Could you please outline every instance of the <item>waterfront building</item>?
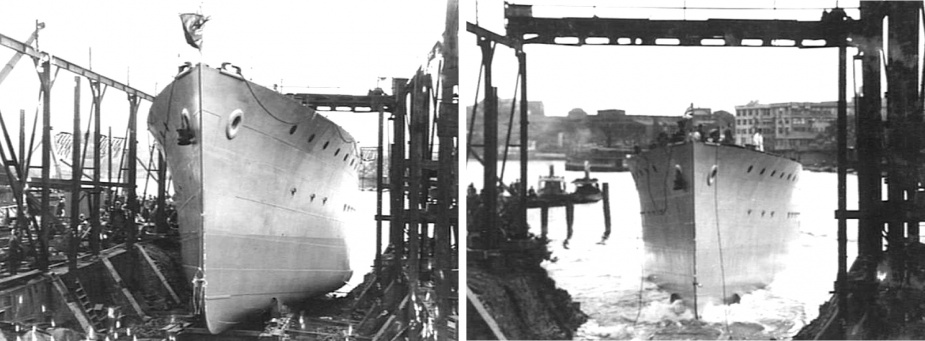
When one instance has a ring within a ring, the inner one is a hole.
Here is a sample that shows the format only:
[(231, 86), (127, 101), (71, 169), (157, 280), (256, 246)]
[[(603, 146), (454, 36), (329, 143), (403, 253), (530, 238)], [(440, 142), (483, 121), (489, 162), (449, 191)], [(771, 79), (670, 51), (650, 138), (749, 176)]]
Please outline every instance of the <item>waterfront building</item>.
[[(756, 100), (744, 105), (736, 106), (734, 135), (737, 143), (742, 145), (751, 144), (751, 136), (756, 132), (761, 132), (764, 137), (765, 150), (781, 153), (831, 150), (835, 149), (835, 132), (838, 102), (834, 101), (822, 102), (790, 102), (766, 104), (760, 104)], [(847, 109), (849, 128), (849, 145), (852, 140), (854, 121), (854, 104), (849, 103)]]

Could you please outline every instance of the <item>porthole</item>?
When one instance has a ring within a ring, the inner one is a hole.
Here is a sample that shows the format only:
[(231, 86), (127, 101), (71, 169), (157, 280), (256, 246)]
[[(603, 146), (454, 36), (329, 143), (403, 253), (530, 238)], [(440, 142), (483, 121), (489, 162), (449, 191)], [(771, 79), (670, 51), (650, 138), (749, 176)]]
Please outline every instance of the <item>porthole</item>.
[(326, 141), (323, 146), (323, 149), (326, 149), (328, 147), (329, 143), (329, 141)]
[(298, 127), (299, 126), (295, 125), (290, 128), (289, 133), (291, 135), (295, 133)]
[(766, 169), (764, 168), (760, 171), (759, 175), (763, 175), (765, 173)]
[(784, 173), (782, 172), (780, 176), (781, 179), (783, 179), (783, 178), (786, 173)]
[(351, 159), (350, 165), (351, 167), (354, 166), (355, 160), (356, 159), (352, 160)]
[(337, 156), (341, 150), (339, 147), (335, 152), (334, 155)]
[(349, 156), (349, 153), (345, 155), (343, 159), (343, 161), (344, 161), (346, 162)]
[(239, 109), (235, 109), (229, 116), (229, 122), (226, 128), (226, 135), (228, 139), (234, 139), (236, 136), (243, 121), (243, 111)]
[(715, 181), (715, 179), (717, 175), (718, 169), (717, 165), (713, 165), (711, 172), (708, 175), (706, 180), (708, 185), (708, 186), (712, 186), (712, 185)]
[(659, 172), (658, 171), (656, 166), (654, 165), (652, 165), (652, 168), (655, 173)]
[(772, 171), (772, 172), (770, 176), (772, 177), (776, 175), (776, 170)]
[(788, 178), (786, 179), (791, 180), (792, 176), (792, 174), (791, 174), (786, 177)]
[(311, 134), (309, 138), (308, 139), (308, 143), (310, 143), (314, 140), (315, 136), (315, 134)]
[(747, 173), (750, 173), (752, 171), (753, 167), (753, 165), (750, 165), (747, 170)]

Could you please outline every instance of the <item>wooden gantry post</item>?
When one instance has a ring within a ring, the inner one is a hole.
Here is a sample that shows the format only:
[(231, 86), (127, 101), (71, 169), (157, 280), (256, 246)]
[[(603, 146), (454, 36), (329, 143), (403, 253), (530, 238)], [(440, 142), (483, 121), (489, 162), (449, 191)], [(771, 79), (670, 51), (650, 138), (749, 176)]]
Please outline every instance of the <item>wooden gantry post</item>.
[(847, 205), (847, 107), (846, 99), (847, 69), (846, 62), (847, 36), (844, 32), (839, 34), (838, 55), (838, 96), (837, 119), (837, 151), (838, 205), (838, 267), (836, 291), (838, 298), (838, 308), (848, 316), (847, 281), (847, 219), (846, 215)]
[(421, 337), (416, 331), (419, 326), (416, 315), (415, 303), (420, 302), (420, 298), (416, 298), (418, 293), (420, 266), (420, 237), (419, 232), (422, 225), (422, 209), (423, 199), (421, 193), (422, 165), (427, 127), (421, 117), (427, 115), (422, 104), (426, 99), (422, 91), (424, 87), (423, 72), (419, 69), (412, 81), (410, 124), (408, 172), (408, 189), (407, 193), (409, 205), (408, 218), (408, 247), (406, 273), (408, 279), (409, 293), (412, 297), (411, 308), (407, 310), (407, 315), (409, 330), (407, 337), (411, 340), (417, 340)]
[(101, 117), (100, 115), (102, 98), (105, 92), (105, 88), (101, 88), (101, 83), (91, 79), (89, 83), (91, 88), (94, 131), (93, 138), (94, 153), (93, 154), (93, 188), (89, 195), (90, 203), (90, 216), (89, 216), (91, 227), (89, 244), (92, 254), (99, 255), (101, 247), (101, 236), (102, 228), (100, 220), (101, 196), (101, 148), (102, 144), (101, 131)]
[(527, 191), (528, 167), (527, 169), (529, 147), (528, 149), (528, 142), (529, 106), (527, 96), (527, 78), (526, 55), (522, 46), (515, 50), (518, 61), (520, 77), (520, 92), (521, 90), (520, 106), (520, 188), (517, 189), (519, 193), (519, 208), (517, 220), (520, 225), (519, 229), (522, 231), (528, 231), (527, 220)]
[(51, 156), (51, 107), (50, 94), (53, 83), (50, 56), (44, 54), (44, 57), (36, 62), (40, 67), (39, 75), (41, 86), (43, 118), (42, 119), (42, 154), (41, 177), (41, 206), (38, 211), (32, 214), (41, 214), (41, 219), (38, 234), (38, 253), (36, 261), (36, 267), (42, 271), (47, 271), (49, 266), (48, 242), (52, 220), (50, 214), (50, 178)]
[(377, 180), (376, 187), (376, 234), (375, 249), (374, 270), (377, 278), (382, 278), (382, 251), (383, 221), (382, 217), (383, 211), (383, 201), (382, 199), (384, 187), (384, 133), (387, 128), (385, 125), (384, 98), (384, 92), (378, 87), (374, 94), (374, 108), (378, 113), (377, 163), (376, 176)]
[[(890, 2), (888, 15), (887, 70), (887, 118), (889, 125), (887, 129), (888, 191), (888, 211), (900, 213), (914, 199), (916, 191), (917, 162), (921, 136), (922, 117), (921, 112), (922, 105), (918, 95), (919, 59), (918, 51), (919, 31), (918, 18), (922, 6), (922, 2)], [(911, 237), (918, 234), (918, 219), (904, 214), (891, 214), (889, 218), (887, 238), (889, 246), (888, 250), (893, 280), (900, 284), (904, 279), (905, 267), (904, 261), (906, 234)]]
[(405, 173), (406, 169), (405, 154), (405, 113), (407, 109), (406, 97), (408, 93), (407, 86), (408, 79), (393, 79), (393, 93), (396, 98), (396, 107), (393, 112), (392, 119), (393, 142), (391, 147), (390, 174), (390, 243), (394, 257), (392, 266), (394, 271), (390, 271), (389, 281), (393, 279), (401, 273), (402, 258), (405, 254), (404, 230), (405, 222)]
[[(136, 174), (137, 164), (137, 112), (139, 107), (140, 97), (134, 94), (128, 94), (129, 109), (128, 132), (128, 158), (127, 183), (125, 188), (127, 192), (127, 197), (126, 202), (128, 210), (128, 216), (125, 222), (126, 241), (125, 244), (127, 250), (133, 250), (137, 237), (138, 231), (135, 220), (138, 210)], [(135, 276), (135, 271), (133, 267), (127, 267), (126, 282), (129, 288), (134, 288), (137, 282)], [(137, 264), (137, 252), (130, 252), (129, 256), (131, 260), (131, 264)]]
[(447, 4), (447, 27), (445, 31), (443, 49), (444, 64), (440, 75), (442, 83), (437, 130), (439, 145), (438, 158), (440, 163), (438, 173), (438, 218), (434, 229), (436, 268), (438, 272), (435, 279), (436, 283), (437, 313), (435, 321), (436, 337), (437, 341), (446, 341), (451, 337), (448, 330), (448, 317), (453, 309), (451, 295), (453, 264), (450, 249), (452, 243), (451, 230), (458, 213), (455, 198), (458, 192), (458, 164), (455, 140), (458, 130), (458, 101), (454, 101), (454, 90), (458, 85), (458, 47), (457, 43), (458, 21), (458, 0), (449, 0)]
[[(69, 242), (67, 255), (69, 271), (77, 271), (77, 253), (81, 237), (79, 213), (80, 200), (82, 167), (81, 153), (82, 137), (80, 126), (80, 88), (81, 80), (79, 76), (75, 76), (74, 99), (73, 134), (72, 139), (72, 165), (71, 163), (72, 174), (70, 190), (71, 194), (70, 205), (70, 217)], [(46, 211), (50, 209), (50, 205), (45, 205)]]
[(132, 249), (137, 237), (137, 228), (135, 222), (135, 217), (138, 211), (136, 189), (137, 191), (137, 113), (139, 106), (140, 99), (137, 95), (129, 94), (128, 98), (130, 109), (129, 114), (128, 133), (128, 152), (127, 173), (126, 202), (129, 217), (126, 221), (126, 247)]
[(496, 232), (499, 230), (497, 213), (498, 199), (497, 176), (498, 134), (498, 124), (497, 91), (492, 82), (492, 62), (494, 50), (493, 40), (480, 36), (478, 42), (482, 52), (482, 61), (484, 70), (485, 90), (483, 106), (483, 119), (484, 124), (483, 137), (484, 141), (483, 186), (482, 194), (483, 210), (483, 226), (480, 226), (482, 243), (484, 247), (490, 249), (497, 246), (500, 233)]
[[(861, 25), (861, 34), (865, 39), (856, 39), (861, 57), (861, 64), (863, 84), (859, 110), (856, 113), (856, 133), (859, 211), (867, 213), (880, 212), (882, 208), (882, 178), (881, 169), (883, 134), (883, 124), (881, 118), (881, 51), (883, 44), (882, 33), (884, 12), (882, 3), (863, 1), (860, 3)], [(881, 261), (883, 241), (882, 233), (884, 226), (882, 218), (874, 214), (864, 214), (859, 217), (858, 248), (858, 255), (871, 257), (874, 262)], [(865, 277), (872, 279), (876, 277), (876, 267), (868, 267)]]

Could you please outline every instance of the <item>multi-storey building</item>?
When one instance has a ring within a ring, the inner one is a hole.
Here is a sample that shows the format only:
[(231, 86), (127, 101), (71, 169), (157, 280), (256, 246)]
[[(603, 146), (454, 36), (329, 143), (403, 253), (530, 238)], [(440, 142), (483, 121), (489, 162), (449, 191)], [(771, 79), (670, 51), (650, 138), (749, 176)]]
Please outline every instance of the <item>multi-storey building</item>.
[[(635, 146), (644, 147), (656, 142), (660, 133), (671, 137), (678, 129), (678, 121), (682, 120), (681, 112), (676, 116), (644, 115), (627, 115), (625, 111), (620, 109), (599, 110), (596, 114), (589, 114), (578, 108), (572, 110), (565, 116), (546, 116), (542, 101), (531, 101), (528, 106), (529, 124), (529, 146), (539, 152), (564, 153), (569, 151), (585, 149), (593, 146), (632, 150)], [(724, 131), (733, 127), (733, 115), (723, 110), (714, 112), (709, 108), (691, 108), (684, 111), (690, 119), (688, 129), (695, 129), (701, 124), (706, 135), (712, 130)], [(515, 107), (515, 120), (510, 120), (512, 100), (503, 98), (499, 103), (498, 119), (499, 129), (499, 143), (507, 142), (508, 126), (512, 121), (515, 129), (510, 129), (511, 136), (510, 141), (519, 141), (519, 113)], [(470, 144), (483, 144), (483, 126), (482, 117), (484, 103), (479, 103), (478, 114), (472, 121), (472, 107), (467, 108), (467, 125), (471, 124)]]
[[(736, 107), (735, 124), (735, 134), (736, 142), (741, 145), (752, 144), (752, 135), (759, 130), (764, 137), (764, 149), (778, 152), (791, 151), (826, 150), (835, 148), (834, 132), (837, 115), (837, 102), (793, 102), (766, 104), (760, 104), (754, 101), (746, 105)], [(849, 103), (847, 113), (850, 118), (854, 115), (853, 105)], [(853, 119), (849, 118), (849, 126), (853, 126)]]

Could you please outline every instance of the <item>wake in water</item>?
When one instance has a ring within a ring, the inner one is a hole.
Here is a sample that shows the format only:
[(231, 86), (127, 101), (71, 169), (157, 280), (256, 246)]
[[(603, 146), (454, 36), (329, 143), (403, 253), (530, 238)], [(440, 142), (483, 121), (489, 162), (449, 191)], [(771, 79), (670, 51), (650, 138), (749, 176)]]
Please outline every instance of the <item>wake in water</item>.
[[(835, 174), (803, 172), (794, 196), (795, 203), (801, 213), (801, 234), (791, 246), (785, 269), (765, 288), (742, 295), (739, 303), (727, 306), (707, 306), (698, 321), (684, 305), (670, 303), (670, 295), (651, 282), (639, 280), (645, 276), (641, 267), (644, 260), (639, 199), (630, 173), (595, 173), (601, 183), (610, 183), (613, 232), (606, 244), (598, 244), (604, 226), (601, 204), (576, 205), (574, 215), (574, 234), (567, 250), (560, 246), (566, 238), (564, 209), (549, 209), (550, 250), (556, 261), (542, 264), (561, 289), (567, 290), (590, 318), (579, 330), (575, 339), (789, 339), (818, 314), (818, 307), (829, 298), (837, 268), (837, 244), (834, 233), (837, 226), (831, 215), (837, 205), (836, 194), (837, 180)], [(546, 174), (550, 163), (555, 163), (557, 174), (565, 174), (567, 180), (584, 176), (581, 172), (559, 172), (565, 167), (563, 162), (536, 161), (528, 164), (531, 174)], [(539, 234), (540, 216), (538, 210), (529, 210), (528, 218), (532, 233)], [(856, 182), (852, 176), (849, 180), (848, 202), (856, 202)], [(855, 257), (856, 245), (852, 241), (848, 246), (850, 262)], [(855, 227), (849, 223), (849, 240), (855, 240)]]
[(793, 335), (809, 321), (800, 302), (774, 296), (769, 290), (759, 290), (742, 297), (740, 303), (724, 306), (707, 304), (699, 320), (695, 319), (692, 311), (678, 300), (670, 304), (668, 293), (661, 291), (652, 282), (645, 282), (641, 300), (627, 295), (601, 307), (611, 312), (598, 311), (592, 314), (592, 319), (578, 330), (578, 338), (583, 339), (778, 339), (786, 339)]

